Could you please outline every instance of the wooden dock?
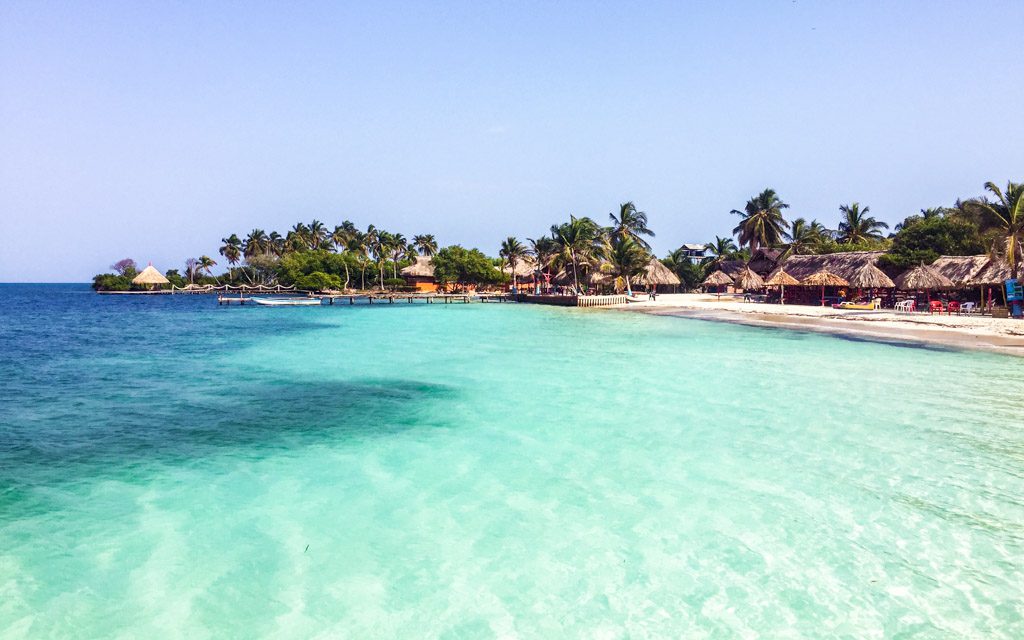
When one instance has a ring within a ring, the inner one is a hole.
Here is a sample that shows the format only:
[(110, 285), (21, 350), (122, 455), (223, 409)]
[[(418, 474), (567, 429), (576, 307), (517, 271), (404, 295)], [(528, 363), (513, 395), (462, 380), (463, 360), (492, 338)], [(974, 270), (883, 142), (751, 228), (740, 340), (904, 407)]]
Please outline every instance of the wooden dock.
[(571, 295), (539, 295), (521, 294), (516, 296), (516, 300), (520, 302), (545, 305), (579, 307), (593, 307), (618, 305), (627, 303), (627, 295), (585, 295), (581, 296)]

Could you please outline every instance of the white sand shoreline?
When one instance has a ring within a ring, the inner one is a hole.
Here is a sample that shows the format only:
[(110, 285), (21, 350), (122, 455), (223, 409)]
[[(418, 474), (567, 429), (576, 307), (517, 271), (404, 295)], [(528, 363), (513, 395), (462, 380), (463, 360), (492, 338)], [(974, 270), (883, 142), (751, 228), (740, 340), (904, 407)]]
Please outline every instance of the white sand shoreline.
[(987, 351), (1024, 357), (1024, 321), (992, 318), (988, 316), (967, 316), (928, 314), (901, 315), (889, 310), (870, 311), (840, 310), (825, 307), (748, 303), (739, 298), (701, 294), (663, 294), (655, 300), (629, 304), (615, 309), (658, 315), (664, 315), (759, 326), (818, 332), (888, 342), (898, 342), (958, 349)]

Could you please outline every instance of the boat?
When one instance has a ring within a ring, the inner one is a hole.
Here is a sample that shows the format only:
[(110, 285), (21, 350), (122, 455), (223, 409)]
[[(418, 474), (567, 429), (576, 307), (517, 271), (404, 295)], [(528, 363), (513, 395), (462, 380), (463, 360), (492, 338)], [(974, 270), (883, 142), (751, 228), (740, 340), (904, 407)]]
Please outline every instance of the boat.
[(251, 300), (258, 305), (267, 306), (320, 306), (322, 301), (318, 298), (266, 298), (252, 297)]

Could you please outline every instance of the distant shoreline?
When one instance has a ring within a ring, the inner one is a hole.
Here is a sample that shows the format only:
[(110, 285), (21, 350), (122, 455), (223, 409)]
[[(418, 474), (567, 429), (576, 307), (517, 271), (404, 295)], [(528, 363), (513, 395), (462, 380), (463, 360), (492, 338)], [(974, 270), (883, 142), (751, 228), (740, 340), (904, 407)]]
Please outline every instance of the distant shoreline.
[(818, 307), (769, 305), (728, 300), (716, 301), (713, 297), (693, 294), (659, 295), (657, 302), (615, 307), (619, 310), (665, 316), (812, 332), (879, 342), (986, 352), (1024, 357), (1024, 321), (984, 317), (932, 316), (921, 314), (914, 316), (898, 316), (891, 312), (844, 313)]

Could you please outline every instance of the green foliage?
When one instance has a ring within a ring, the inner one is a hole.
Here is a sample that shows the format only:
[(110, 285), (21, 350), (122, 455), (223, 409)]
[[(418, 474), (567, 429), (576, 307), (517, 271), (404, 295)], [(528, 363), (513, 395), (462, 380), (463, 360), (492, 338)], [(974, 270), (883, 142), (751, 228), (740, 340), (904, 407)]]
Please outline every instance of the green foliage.
[(698, 288), (707, 275), (706, 265), (699, 263), (694, 263), (687, 259), (675, 261), (670, 257), (662, 260), (663, 264), (670, 269), (678, 276), (681, 282), (680, 287), (683, 291), (692, 291)]
[[(278, 280), (285, 285), (294, 284), (298, 287), (298, 280), (305, 276), (318, 272), (329, 275), (337, 276), (339, 280), (339, 289), (344, 282), (347, 264), (350, 272), (359, 272), (361, 268), (358, 257), (350, 252), (339, 254), (320, 249), (316, 250), (300, 251), (287, 253), (278, 260), (275, 268)], [(377, 273), (377, 267), (370, 262), (367, 266), (367, 280), (371, 282)]]
[(298, 289), (310, 291), (341, 290), (342, 286), (342, 281), (337, 275), (325, 273), (321, 271), (317, 271), (306, 275), (301, 276), (295, 281), (295, 285)]
[(391, 290), (398, 290), (405, 287), (406, 281), (402, 278), (385, 278), (384, 283), (385, 287)]
[(497, 284), (504, 281), (503, 274), (497, 269), (489, 258), (477, 249), (468, 250), (458, 245), (442, 248), (433, 258), (433, 264), (436, 281), (441, 284), (474, 285)]
[(132, 277), (110, 273), (95, 275), (92, 286), (95, 291), (127, 291), (132, 289)]
[(170, 269), (164, 274), (171, 284), (167, 286), (183, 287), (186, 285), (186, 281), (180, 274), (177, 269)]
[(878, 239), (867, 239), (856, 242), (841, 242), (831, 238), (823, 238), (819, 243), (814, 253), (819, 254), (827, 254), (858, 251), (884, 251), (889, 249), (892, 241), (886, 238)]
[(919, 219), (908, 225), (903, 226), (893, 239), (890, 253), (882, 258), (881, 262), (895, 267), (906, 268), (922, 263), (929, 264), (941, 255), (974, 255), (984, 253), (986, 248), (977, 224), (973, 221), (960, 216), (942, 216)]

